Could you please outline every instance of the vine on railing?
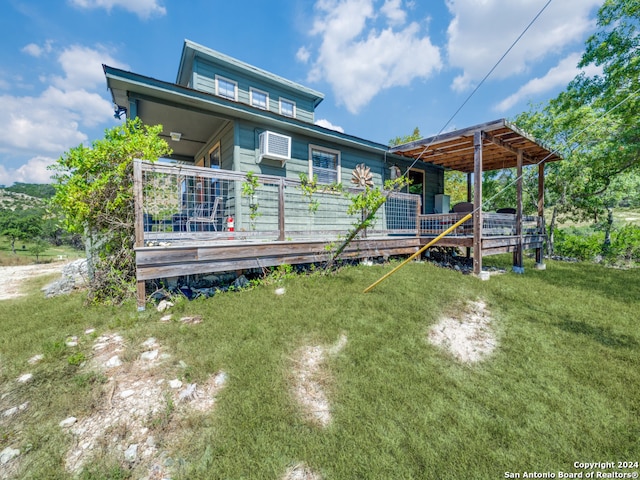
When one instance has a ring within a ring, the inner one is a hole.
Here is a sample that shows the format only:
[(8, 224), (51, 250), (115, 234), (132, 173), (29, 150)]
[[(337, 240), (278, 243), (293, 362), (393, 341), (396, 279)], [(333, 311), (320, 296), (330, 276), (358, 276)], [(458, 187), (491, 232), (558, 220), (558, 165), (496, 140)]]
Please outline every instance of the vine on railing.
[(380, 207), (385, 203), (389, 192), (398, 191), (412, 183), (410, 179), (404, 175), (395, 179), (386, 181), (382, 190), (377, 186), (373, 187), (365, 186), (364, 190), (350, 197), (352, 202), (347, 211), (351, 215), (360, 213), (360, 221), (353, 224), (353, 228), (347, 232), (345, 239), (337, 248), (330, 258), (325, 267), (326, 270), (332, 269), (341, 254), (360, 232), (364, 231), (375, 222), (375, 216)]
[(313, 195), (319, 192), (324, 193), (330, 192), (335, 193), (343, 192), (343, 188), (341, 183), (333, 183), (329, 185), (319, 185), (318, 182), (317, 175), (313, 175), (312, 180), (303, 172), (299, 173), (300, 185), (299, 187), (302, 192), (303, 197), (307, 198), (309, 213), (316, 213), (320, 205), (320, 203)]
[(246, 172), (246, 179), (242, 185), (242, 195), (249, 197), (249, 215), (251, 223), (251, 229), (256, 230), (256, 219), (261, 215), (258, 211), (259, 205), (256, 199), (256, 194), (259, 183), (258, 178), (252, 171)]

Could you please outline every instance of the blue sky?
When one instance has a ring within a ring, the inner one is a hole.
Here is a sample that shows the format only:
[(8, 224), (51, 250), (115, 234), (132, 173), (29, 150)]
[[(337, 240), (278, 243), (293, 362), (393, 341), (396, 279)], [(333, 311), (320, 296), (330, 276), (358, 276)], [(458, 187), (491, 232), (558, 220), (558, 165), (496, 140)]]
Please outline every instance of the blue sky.
[[(325, 99), (315, 112), (318, 123), (370, 140), (386, 143), (393, 137), (410, 134), (417, 125), (424, 136), (435, 135), (548, 0), (269, 0), (200, 1), (152, 0), (3, 0), (0, 6), (0, 30), (3, 36), (0, 58), (0, 184), (49, 182), (48, 166), (70, 148), (102, 137), (105, 129), (117, 124), (101, 67), (103, 63), (166, 81), (175, 81), (183, 40), (191, 40), (325, 93)], [(445, 130), (450, 130), (514, 115), (556, 95), (578, 73), (577, 66), (586, 38), (595, 30), (595, 13), (604, 0), (553, 0), (527, 33)]]

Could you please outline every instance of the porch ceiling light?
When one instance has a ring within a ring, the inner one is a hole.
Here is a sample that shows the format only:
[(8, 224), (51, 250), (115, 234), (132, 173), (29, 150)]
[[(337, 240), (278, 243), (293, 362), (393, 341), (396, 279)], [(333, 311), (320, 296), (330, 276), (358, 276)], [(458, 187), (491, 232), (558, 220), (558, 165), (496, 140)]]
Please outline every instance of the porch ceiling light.
[(170, 139), (177, 142), (181, 140), (181, 138), (182, 134), (178, 132), (170, 132)]

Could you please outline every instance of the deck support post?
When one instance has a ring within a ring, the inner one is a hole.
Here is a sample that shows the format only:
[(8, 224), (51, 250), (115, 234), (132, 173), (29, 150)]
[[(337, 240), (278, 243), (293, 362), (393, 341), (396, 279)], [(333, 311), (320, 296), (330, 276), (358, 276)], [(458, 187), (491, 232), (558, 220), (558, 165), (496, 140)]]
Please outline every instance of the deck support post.
[(278, 187), (278, 222), (279, 234), (278, 241), (285, 241), (285, 188), (284, 178), (281, 178)]
[[(466, 176), (467, 188), (467, 202), (473, 202), (472, 193), (472, 174), (467, 172)], [(465, 251), (465, 256), (468, 260), (471, 256), (471, 248), (466, 246)]]
[[(144, 223), (143, 200), (143, 177), (142, 164), (140, 160), (134, 160), (133, 167), (133, 183), (134, 205), (135, 239), (135, 247), (144, 247)], [(136, 267), (136, 273), (137, 283), (136, 287), (137, 293), (137, 306), (139, 312), (145, 310), (146, 304), (146, 292), (145, 281), (138, 278), (137, 264)]]
[(516, 205), (516, 227), (517, 245), (513, 255), (513, 273), (524, 273), (523, 258), (523, 234), (522, 230), (523, 210), (523, 197), (522, 193), (523, 185), (522, 173), (523, 169), (523, 151), (518, 148), (517, 155), (517, 173), (516, 188), (517, 192)]
[(420, 196), (416, 205), (416, 236), (419, 237), (421, 236), (421, 226), (422, 204), (422, 197)]
[[(544, 215), (544, 184), (545, 180), (544, 167), (544, 161), (538, 164), (538, 192), (537, 213), (540, 224), (538, 225), (539, 233), (545, 235), (546, 233)], [(543, 249), (542, 246), (535, 249), (536, 269), (545, 270), (544, 262)]]
[(482, 147), (483, 139), (482, 132), (476, 131), (474, 134), (474, 202), (473, 229), (473, 270), (474, 274), (481, 277), (482, 271), (482, 152)]

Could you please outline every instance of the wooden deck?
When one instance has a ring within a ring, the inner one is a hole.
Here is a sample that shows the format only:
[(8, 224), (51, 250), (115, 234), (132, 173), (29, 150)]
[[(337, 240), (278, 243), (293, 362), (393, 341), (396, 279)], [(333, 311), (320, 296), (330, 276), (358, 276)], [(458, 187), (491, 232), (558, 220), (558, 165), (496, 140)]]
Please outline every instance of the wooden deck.
[[(328, 260), (329, 255), (326, 249), (329, 240), (257, 241), (241, 241), (233, 240), (209, 242), (198, 244), (140, 247), (136, 249), (136, 257), (137, 277), (139, 281), (196, 274), (270, 267), (286, 264), (322, 263)], [(421, 247), (421, 238), (414, 237), (405, 237), (367, 238), (354, 241), (343, 253), (342, 258), (360, 258), (387, 257), (397, 255), (409, 255), (414, 253)]]
[[(308, 199), (303, 196), (296, 180), (259, 175), (259, 216), (253, 216), (249, 199), (240, 193), (245, 174), (186, 166), (168, 166), (136, 161), (134, 165), (134, 185), (136, 216), (136, 271), (139, 309), (143, 309), (146, 302), (146, 282), (150, 280), (210, 273), (272, 267), (287, 264), (324, 263), (330, 258), (331, 243), (338, 243), (355, 220), (346, 214), (349, 199), (331, 192), (317, 192), (314, 197), (318, 202), (318, 208), (311, 213)], [(464, 217), (461, 213), (422, 215), (420, 196), (392, 191), (378, 214), (375, 226), (367, 231), (367, 236), (354, 240), (342, 254), (340, 258), (384, 258), (414, 254), (431, 240)], [(525, 249), (536, 249), (536, 258), (540, 257), (544, 238), (544, 225), (541, 217), (475, 211), (473, 217), (438, 242), (437, 246), (468, 248), (473, 251), (475, 275), (482, 271), (482, 256), (510, 252), (520, 256)], [(209, 205), (211, 221), (194, 217), (196, 210)], [(235, 220), (235, 231), (228, 231), (225, 219)]]
[[(332, 240), (326, 239), (276, 241), (254, 240), (204, 240), (199, 243), (193, 240), (188, 242), (168, 245), (148, 246), (136, 248), (136, 257), (137, 279), (141, 281), (190, 275), (271, 267), (286, 264), (324, 263), (330, 258), (326, 247)], [(411, 255), (433, 239), (435, 235), (412, 236), (395, 236), (373, 237), (356, 240), (350, 244), (342, 255), (342, 258), (386, 258), (394, 256)], [(509, 236), (488, 236), (482, 238), (482, 256), (501, 253), (516, 252), (520, 244), (520, 238), (514, 235)], [(443, 237), (436, 246), (450, 247), (473, 248), (473, 235)], [(545, 236), (540, 234), (522, 236), (523, 249), (541, 249)]]

